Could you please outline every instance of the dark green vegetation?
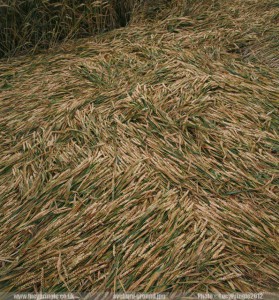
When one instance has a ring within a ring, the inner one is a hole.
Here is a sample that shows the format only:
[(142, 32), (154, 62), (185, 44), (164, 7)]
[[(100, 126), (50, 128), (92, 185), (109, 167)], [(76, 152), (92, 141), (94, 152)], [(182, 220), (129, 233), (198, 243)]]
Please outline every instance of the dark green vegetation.
[(279, 7), (274, 0), (214, 0), (208, 1), (174, 1), (165, 9), (147, 5), (133, 17), (129, 26), (89, 38), (65, 43), (51, 52), (0, 61), (0, 139), (0, 290), (42, 291), (46, 292), (73, 291), (201, 292), (266, 291), (277, 290), (279, 283), (278, 123), (278, 19)]
[(110, 30), (117, 27), (126, 25), (130, 19), (131, 12), (139, 5), (140, 1), (134, 0), (106, 0), (108, 1), (88, 0), (83, 1), (77, 0), (0, 0), (0, 57), (4, 55), (12, 55), (24, 50), (35, 51), (41, 48), (48, 48), (56, 44), (60, 41), (79, 37), (83, 37)]

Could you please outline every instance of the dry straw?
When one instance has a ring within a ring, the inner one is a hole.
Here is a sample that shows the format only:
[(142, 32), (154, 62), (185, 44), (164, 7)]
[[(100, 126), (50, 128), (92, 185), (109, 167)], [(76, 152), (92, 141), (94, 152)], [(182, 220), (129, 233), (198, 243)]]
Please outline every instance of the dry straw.
[(61, 45), (54, 52), (0, 61), (0, 126), (1, 130), (0, 199), (0, 291), (69, 291), (206, 292), (247, 292), (276, 290), (279, 284), (278, 195), (278, 46), (277, 33), (278, 7), (273, 0), (230, 1), (216, 0), (174, 3), (165, 10), (157, 10), (157, 20), (150, 18), (156, 8), (146, 6), (143, 13), (138, 12), (130, 26), (89, 38)]

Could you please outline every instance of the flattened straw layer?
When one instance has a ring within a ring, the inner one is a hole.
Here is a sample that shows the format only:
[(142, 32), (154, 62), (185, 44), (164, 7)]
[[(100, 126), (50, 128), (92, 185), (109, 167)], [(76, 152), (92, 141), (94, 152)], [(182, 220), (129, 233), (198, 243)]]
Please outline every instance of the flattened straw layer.
[[(172, 6), (172, 10), (162, 10), (155, 21), (143, 22), (135, 19), (129, 27), (120, 29), (80, 42), (69, 42), (66, 52), (62, 47), (55, 52), (35, 56), (32, 60), (22, 57), (0, 62), (0, 126), (1, 130), (0, 201), (0, 289), (4, 291), (83, 291), (186, 292), (258, 292), (276, 290), (279, 284), (278, 225), (278, 72), (271, 63), (275, 42), (273, 38), (275, 27), (271, 11), (272, 1), (266, 0), (266, 7), (258, 1), (232, 1), (228, 4), (221, 0), (212, 5)], [(264, 60), (256, 53), (261, 46), (273, 52)], [(267, 44), (261, 45), (261, 35), (265, 30)], [(250, 40), (253, 32), (259, 39)]]

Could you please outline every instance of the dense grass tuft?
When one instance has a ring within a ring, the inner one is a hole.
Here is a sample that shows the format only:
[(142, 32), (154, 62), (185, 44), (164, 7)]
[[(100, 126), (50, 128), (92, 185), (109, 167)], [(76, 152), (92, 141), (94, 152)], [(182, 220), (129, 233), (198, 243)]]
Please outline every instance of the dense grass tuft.
[(139, 1), (135, 0), (120, 0), (122, 1), (112, 0), (103, 1), (95, 0), (86, 0), (82, 1), (76, 0), (2, 0), (0, 3), (0, 57), (14, 54), (24, 50), (35, 51), (39, 48), (48, 48), (62, 40), (88, 36), (97, 33), (106, 31), (121, 26), (125, 26), (129, 20), (130, 16), (135, 5)]

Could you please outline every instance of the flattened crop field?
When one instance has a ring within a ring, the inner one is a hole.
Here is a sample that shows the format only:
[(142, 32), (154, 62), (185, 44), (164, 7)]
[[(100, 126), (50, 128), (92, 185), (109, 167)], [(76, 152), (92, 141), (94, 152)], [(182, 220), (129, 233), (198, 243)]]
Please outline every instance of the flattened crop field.
[(0, 60), (0, 291), (83, 291), (188, 292), (245, 292), (278, 291), (279, 281), (279, 198), (278, 160), (279, 142), (278, 136), (279, 72), (278, 30), (279, 10), (278, 1), (266, 0), (218, 0), (180, 5), (159, 12), (155, 19), (143, 14), (132, 20), (128, 26), (90, 37), (63, 43), (52, 50)]

